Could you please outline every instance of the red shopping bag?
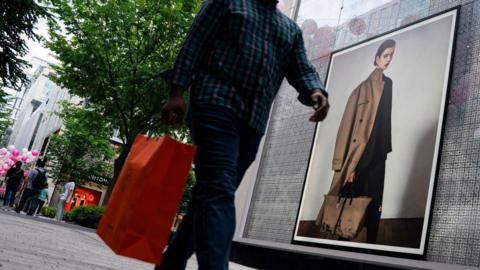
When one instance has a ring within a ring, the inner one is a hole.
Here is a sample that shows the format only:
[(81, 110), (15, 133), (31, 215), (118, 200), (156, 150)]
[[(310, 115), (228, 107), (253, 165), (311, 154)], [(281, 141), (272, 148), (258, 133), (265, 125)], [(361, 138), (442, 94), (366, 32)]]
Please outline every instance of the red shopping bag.
[(97, 229), (97, 233), (104, 242), (117, 254), (156, 264), (160, 264), (163, 251), (170, 234), (170, 230), (182, 196), (195, 151), (194, 146), (181, 143), (167, 136), (158, 138), (149, 138), (140, 134), (136, 139), (117, 181), (106, 209)]

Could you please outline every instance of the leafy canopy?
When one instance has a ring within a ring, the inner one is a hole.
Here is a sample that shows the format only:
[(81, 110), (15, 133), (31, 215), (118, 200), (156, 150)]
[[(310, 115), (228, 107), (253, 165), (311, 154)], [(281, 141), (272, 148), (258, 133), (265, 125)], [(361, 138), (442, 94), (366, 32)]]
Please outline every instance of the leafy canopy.
[(112, 135), (112, 128), (105, 118), (89, 107), (84, 105), (77, 105), (66, 102), (62, 102), (62, 110), (58, 114), (64, 124), (64, 128), (61, 134), (54, 134), (51, 139), (47, 157), (52, 161), (52, 172), (57, 180), (66, 179), (67, 174), (76, 173), (78, 181), (92, 175), (111, 176), (113, 172), (113, 165), (114, 151), (110, 139)]
[(116, 128), (120, 131), (120, 136), (128, 152), (137, 134), (141, 133), (160, 134), (168, 129), (160, 123), (160, 109), (168, 96), (169, 86), (159, 77), (162, 71), (171, 67), (193, 18), (199, 6), (199, 0), (84, 0), (80, 1), (60, 0), (51, 0), (52, 11), (57, 20), (49, 20), (50, 40), (47, 44), (50, 49), (57, 54), (61, 64), (55, 67), (58, 77), (53, 79), (74, 94), (84, 98), (88, 103), (95, 104), (95, 108)]
[(49, 17), (45, 8), (39, 5), (33, 0), (6, 0), (0, 2), (0, 88), (6, 87), (19, 90), (21, 86), (28, 83), (24, 70), (29, 66), (26, 61), (20, 58), (27, 54), (28, 50), (26, 43), (26, 39), (40, 40), (40, 38), (34, 31), (35, 25), (40, 17)]

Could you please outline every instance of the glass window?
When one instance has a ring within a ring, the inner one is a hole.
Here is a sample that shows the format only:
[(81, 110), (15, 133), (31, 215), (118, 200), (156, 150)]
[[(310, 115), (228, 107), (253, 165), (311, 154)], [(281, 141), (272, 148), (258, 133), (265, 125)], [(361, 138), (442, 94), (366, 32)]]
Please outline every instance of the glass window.
[(295, 10), (295, 7), (297, 3), (297, 0), (278, 0), (277, 8), (283, 13), (291, 18), (293, 18)]
[[(316, 59), (328, 54), (333, 50), (347, 46), (379, 33), (384, 29), (389, 30), (391, 22), (389, 17), (392, 9), (398, 10), (398, 0), (336, 0), (330, 1), (308, 0), (301, 0), (298, 12), (297, 22), (301, 27), (304, 32), (304, 37), (306, 40), (308, 54), (310, 59)], [(381, 20), (382, 27), (378, 28)]]
[(48, 79), (46, 79), (44, 85), (43, 90), (43, 94), (46, 95), (47, 95), (55, 88), (55, 84), (51, 81)]
[(397, 25), (398, 18), (399, 14), (399, 5), (400, 4), (396, 3), (392, 6), (391, 17), (392, 21), (391, 22), (391, 28), (395, 28)]
[(379, 27), (378, 32), (382, 33), (380, 32), (386, 31), (384, 30), (388, 27), (387, 16), (387, 8), (382, 8), (380, 12), (380, 14)]

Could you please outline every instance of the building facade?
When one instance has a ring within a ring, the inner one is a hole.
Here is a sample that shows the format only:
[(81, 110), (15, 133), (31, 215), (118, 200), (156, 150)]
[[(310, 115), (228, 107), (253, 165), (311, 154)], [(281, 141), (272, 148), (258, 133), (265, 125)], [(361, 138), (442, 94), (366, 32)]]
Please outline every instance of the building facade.
[(36, 68), (31, 78), (31, 83), (24, 93), (19, 93), (20, 96), (16, 99), (20, 105), (18, 110), (15, 114), (15, 123), (13, 127), (9, 142), (10, 145), (14, 145), (20, 149), (25, 148), (39, 151), (43, 154), (46, 149), (50, 135), (61, 130), (63, 123), (56, 114), (61, 108), (59, 103), (62, 101), (79, 102), (79, 98), (70, 95), (66, 89), (62, 88), (51, 81), (49, 77), (54, 75), (53, 70), (46, 64), (40, 63)]
[[(44, 156), (47, 152), (50, 136), (53, 134), (61, 132), (63, 125), (62, 120), (56, 115), (61, 109), (60, 102), (65, 101), (77, 104), (81, 102), (80, 98), (69, 94), (68, 90), (57, 85), (50, 78), (55, 75), (49, 63), (38, 58), (34, 58), (31, 63), (30, 84), (25, 90), (18, 92), (15, 99), (15, 108), (12, 113), (12, 119), (14, 123), (9, 140), (9, 145), (13, 145), (19, 149), (26, 148), (30, 150), (35, 150), (40, 152), (40, 156)], [(110, 180), (101, 176), (90, 176), (89, 179), (80, 179), (84, 184), (77, 186), (74, 192), (74, 199), (64, 209), (69, 212), (73, 207), (92, 205), (102, 205)], [(62, 190), (62, 186), (55, 187), (52, 183), (49, 189), (50, 205), (55, 207), (58, 200), (59, 194)], [(54, 179), (49, 179), (51, 183)]]
[(269, 126), (257, 160), (247, 174), (237, 194), (238, 219), (236, 241), (240, 246), (257, 247), (323, 257), (375, 263), (395, 267), (421, 267), (431, 269), (467, 269), (480, 266), (480, 235), (476, 227), (480, 219), (480, 197), (478, 179), (480, 175), (478, 130), (480, 126), (479, 88), (480, 68), (480, 0), (355, 0), (333, 1), (302, 0), (287, 2), (294, 7), (294, 12), (287, 12), (303, 29), (309, 58), (325, 80), (331, 52), (356, 43), (460, 5), (459, 17), (449, 94), (444, 137), (432, 219), (425, 261), (406, 260), (374, 255), (366, 256), (353, 252), (339, 252), (326, 249), (302, 247), (291, 244), (311, 148), (315, 126), (303, 122), (311, 112), (296, 101), (296, 92), (286, 82), (280, 89), (271, 112)]

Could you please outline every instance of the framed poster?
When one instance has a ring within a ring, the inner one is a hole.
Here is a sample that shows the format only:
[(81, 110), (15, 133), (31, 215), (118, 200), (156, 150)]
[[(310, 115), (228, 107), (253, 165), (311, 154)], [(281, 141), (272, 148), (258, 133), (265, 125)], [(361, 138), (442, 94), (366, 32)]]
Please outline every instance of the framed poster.
[(317, 125), (292, 243), (388, 255), (411, 257), (421, 257), (425, 254), (440, 153), (458, 10), (453, 9), (358, 44), (332, 53), (326, 83), (331, 107), (327, 120)]

